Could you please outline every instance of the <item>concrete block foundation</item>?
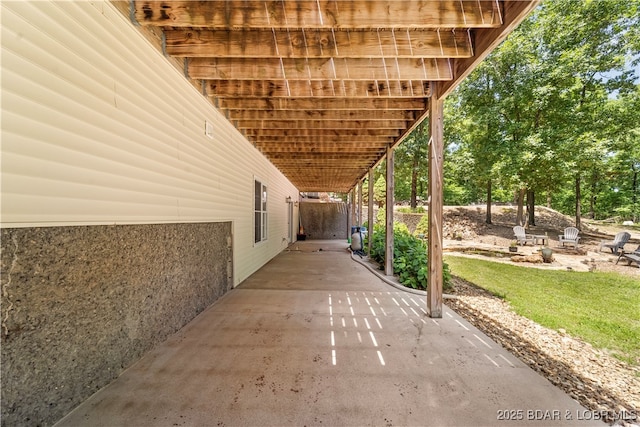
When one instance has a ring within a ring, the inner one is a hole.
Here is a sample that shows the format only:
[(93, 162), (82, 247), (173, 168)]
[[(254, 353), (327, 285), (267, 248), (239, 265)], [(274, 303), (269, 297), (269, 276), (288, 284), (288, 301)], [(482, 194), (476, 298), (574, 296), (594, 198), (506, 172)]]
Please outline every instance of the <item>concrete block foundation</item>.
[(215, 223), (21, 228), (1, 229), (2, 343), (2, 425), (51, 425), (96, 391), (110, 382), (146, 352), (186, 324), (232, 287), (231, 222)]

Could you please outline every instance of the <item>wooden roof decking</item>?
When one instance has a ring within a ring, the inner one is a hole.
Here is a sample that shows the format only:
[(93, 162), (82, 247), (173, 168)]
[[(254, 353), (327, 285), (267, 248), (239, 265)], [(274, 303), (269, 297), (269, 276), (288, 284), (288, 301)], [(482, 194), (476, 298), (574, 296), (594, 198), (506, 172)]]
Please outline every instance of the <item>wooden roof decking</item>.
[(387, 147), (397, 145), (427, 115), (430, 96), (445, 96), (533, 9), (539, 0), (275, 0), (154, 1), (135, 0), (130, 3), (114, 1), (135, 20), (146, 34), (156, 38), (159, 46), (250, 141), (302, 191), (349, 191), (385, 156)]

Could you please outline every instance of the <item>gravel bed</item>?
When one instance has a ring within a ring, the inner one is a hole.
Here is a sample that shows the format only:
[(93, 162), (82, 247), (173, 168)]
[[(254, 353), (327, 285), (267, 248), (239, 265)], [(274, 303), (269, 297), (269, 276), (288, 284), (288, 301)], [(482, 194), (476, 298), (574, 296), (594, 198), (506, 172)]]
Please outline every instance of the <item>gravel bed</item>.
[(462, 279), (453, 277), (456, 298), (447, 301), (447, 305), (555, 385), (563, 390), (582, 405), (610, 424), (628, 426), (640, 426), (640, 369), (626, 364), (580, 340), (567, 335), (563, 330), (557, 331), (543, 327), (532, 321), (516, 314), (511, 310), (508, 303)]

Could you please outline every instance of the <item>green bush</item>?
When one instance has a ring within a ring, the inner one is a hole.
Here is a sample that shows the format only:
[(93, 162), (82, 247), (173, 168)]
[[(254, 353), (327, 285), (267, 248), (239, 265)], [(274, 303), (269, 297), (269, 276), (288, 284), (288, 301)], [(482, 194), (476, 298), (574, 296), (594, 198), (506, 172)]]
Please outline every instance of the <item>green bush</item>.
[(426, 236), (428, 233), (428, 215), (424, 215), (420, 220), (416, 227), (416, 231), (415, 229), (414, 235), (422, 235)]
[(424, 207), (422, 206), (417, 206), (416, 208), (406, 207), (401, 207), (397, 208), (397, 212), (404, 213), (425, 213), (426, 211)]
[[(428, 273), (427, 264), (427, 247), (425, 242), (410, 234), (406, 225), (398, 222), (394, 222), (394, 259), (393, 261), (394, 271), (398, 276), (400, 283), (410, 288), (426, 290)], [(383, 226), (375, 225), (373, 231), (373, 235), (369, 234), (367, 238), (372, 238), (372, 247), (369, 257), (379, 263), (381, 267), (385, 264), (385, 231)], [(446, 290), (451, 288), (451, 278), (448, 266), (445, 262), (443, 265), (443, 288)]]

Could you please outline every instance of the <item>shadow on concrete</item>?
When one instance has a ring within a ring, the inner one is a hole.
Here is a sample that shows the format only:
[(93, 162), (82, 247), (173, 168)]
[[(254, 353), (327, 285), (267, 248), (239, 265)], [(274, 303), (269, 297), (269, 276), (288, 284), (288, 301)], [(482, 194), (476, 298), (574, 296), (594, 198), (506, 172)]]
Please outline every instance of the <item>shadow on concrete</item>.
[(586, 410), (446, 306), (442, 320), (426, 317), (424, 298), (392, 288), (350, 257), (345, 241), (308, 241), (295, 243), (165, 342), (144, 356), (140, 361), (61, 420), (58, 425), (127, 426), (134, 425), (295, 426), (431, 425), (435, 426), (544, 425), (603, 425), (598, 421), (579, 419)]

